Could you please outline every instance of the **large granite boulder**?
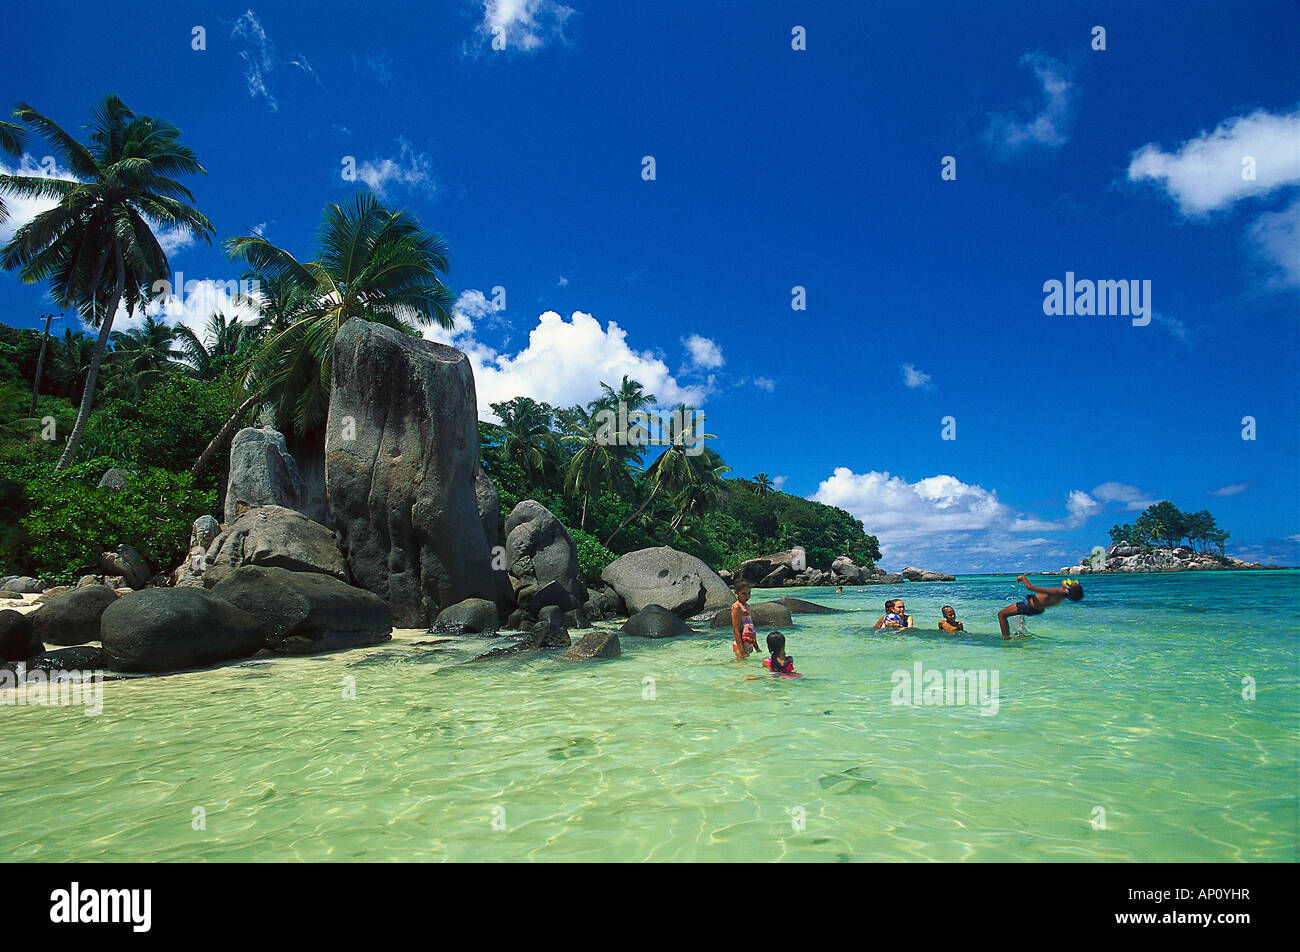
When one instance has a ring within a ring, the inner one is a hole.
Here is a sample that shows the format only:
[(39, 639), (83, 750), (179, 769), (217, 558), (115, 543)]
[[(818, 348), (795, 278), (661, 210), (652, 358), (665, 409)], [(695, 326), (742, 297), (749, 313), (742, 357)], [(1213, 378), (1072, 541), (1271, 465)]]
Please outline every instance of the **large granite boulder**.
[(278, 506), (266, 506), (249, 511), (229, 525), (228, 529), (215, 539), (205, 557), (204, 584), (209, 589), (231, 575), (238, 567), (249, 564), (330, 575), (344, 582), (348, 582), (348, 567), (333, 532), (298, 512)]
[(4, 662), (23, 661), (41, 650), (42, 645), (35, 636), (31, 621), (27, 615), (13, 610), (2, 610), (0, 614), (0, 663)]
[(910, 582), (927, 581), (955, 581), (955, 577), (941, 573), (928, 570), (919, 569), (909, 566), (902, 569), (901, 574), (903, 578)]
[(803, 571), (806, 567), (806, 558), (804, 553), (792, 549), (745, 561), (740, 565), (736, 574), (738, 580), (747, 581), (757, 586), (779, 566), (783, 565), (791, 569), (791, 574)]
[(675, 637), (693, 635), (692, 631), (679, 616), (656, 604), (652, 604), (643, 608), (625, 622), (622, 631), (629, 636), (651, 638)]
[(516, 593), (518, 607), (532, 613), (549, 604), (556, 604), (564, 613), (580, 608), (588, 601), (586, 588), (582, 581), (576, 545), (567, 530), (551, 512), (535, 500), (523, 500), (514, 507), (505, 521), (507, 567), (510, 575), (522, 583)]
[(858, 584), (866, 580), (868, 573), (865, 569), (857, 565), (847, 556), (839, 556), (831, 563), (831, 572), (835, 579), (837, 584)]
[(621, 646), (617, 632), (607, 629), (592, 629), (561, 655), (561, 660), (569, 661), (599, 659), (617, 657), (621, 652)]
[(773, 603), (785, 606), (792, 615), (800, 613), (810, 614), (837, 613), (844, 611), (839, 609), (788, 596), (784, 596), (775, 600)]
[(115, 550), (101, 553), (100, 566), (105, 575), (122, 577), (129, 588), (140, 589), (146, 586), (154, 574), (138, 551), (129, 544), (121, 544)]
[(712, 611), (732, 605), (734, 594), (716, 573), (698, 558), (665, 546), (642, 549), (623, 555), (602, 572), (601, 579), (621, 597), (629, 615), (634, 615), (648, 605), (658, 605), (684, 618), (706, 611)]
[(267, 648), (285, 654), (307, 654), (375, 644), (391, 638), (391, 614), (386, 603), (376, 595), (320, 573), (293, 572), (280, 568), (246, 565), (233, 571), (230, 576), (212, 588), (211, 593), (244, 611), (259, 624)]
[(438, 632), (477, 633), (494, 632), (501, 628), (498, 611), (496, 603), (478, 598), (471, 598), (446, 607), (438, 613), (432, 630)]
[(303, 488), (296, 461), (286, 447), (285, 438), (280, 432), (269, 428), (245, 427), (236, 434), (231, 442), (230, 465), (224, 507), (225, 521), (230, 524), (249, 510), (271, 505), (297, 510), (302, 506)]
[(72, 646), (100, 640), (101, 618), (106, 609), (120, 599), (112, 589), (101, 584), (96, 584), (72, 589), (51, 599), (29, 615), (36, 638), (42, 643), (63, 646)]
[(785, 564), (778, 564), (759, 582), (757, 587), (781, 587), (789, 581), (793, 580), (794, 573), (790, 566)]
[[(755, 629), (772, 629), (790, 626), (793, 622), (790, 610), (787, 606), (776, 601), (753, 603), (748, 604)], [(731, 613), (729, 608), (717, 612), (711, 622), (710, 628), (732, 628)]]
[(500, 513), (500, 498), (495, 485), (485, 472), (478, 468), (475, 477), (475, 488), (476, 504), (490, 550), (498, 545)]
[(398, 627), (429, 627), (440, 608), (473, 597), (484, 598), (505, 609), (510, 588), (504, 572), (494, 570), (487, 528), (490, 505), (480, 480), (476, 395), (468, 358), (454, 348), (424, 340), (366, 320), (346, 320), (336, 337), (332, 366), (332, 387), (325, 447), (325, 481), (329, 507), (356, 583), (386, 599)]
[(248, 613), (207, 590), (191, 588), (151, 588), (119, 599), (104, 611), (100, 626), (107, 667), (129, 672), (159, 672), (206, 665), (221, 661), (249, 656), (264, 646), (265, 641), (261, 625)]
[(38, 579), (32, 577), (12, 576), (4, 579), (0, 586), (4, 591), (22, 594), (38, 594), (42, 592), (42, 586)]

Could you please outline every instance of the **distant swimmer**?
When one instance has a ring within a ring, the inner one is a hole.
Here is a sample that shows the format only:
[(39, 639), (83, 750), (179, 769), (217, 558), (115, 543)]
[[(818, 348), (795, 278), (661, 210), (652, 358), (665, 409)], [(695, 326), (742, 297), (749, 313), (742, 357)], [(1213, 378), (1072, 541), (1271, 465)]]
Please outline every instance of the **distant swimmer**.
[(942, 617), (938, 624), (939, 630), (950, 633), (965, 632), (963, 623), (957, 620), (954, 608), (948, 605), (944, 605), (941, 610)]
[(1016, 580), (1022, 583), (1029, 592), (1024, 599), (999, 611), (998, 616), (1002, 637), (1011, 638), (1008, 618), (1015, 615), (1028, 616), (1040, 614), (1047, 608), (1054, 606), (1066, 599), (1073, 601), (1081, 600), (1084, 595), (1083, 587), (1080, 582), (1070, 579), (1064, 580), (1061, 586), (1052, 588), (1043, 588), (1031, 585), (1025, 575), (1019, 575)]

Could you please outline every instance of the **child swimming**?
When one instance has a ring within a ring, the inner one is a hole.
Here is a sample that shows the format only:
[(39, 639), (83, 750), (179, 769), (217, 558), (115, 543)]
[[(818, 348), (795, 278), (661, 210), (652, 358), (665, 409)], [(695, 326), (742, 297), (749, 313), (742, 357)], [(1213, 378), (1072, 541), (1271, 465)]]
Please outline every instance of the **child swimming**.
[(767, 635), (766, 642), (771, 656), (764, 659), (764, 667), (774, 674), (796, 676), (793, 666), (793, 657), (785, 653), (785, 637), (780, 631), (774, 631)]
[(1002, 638), (1011, 638), (1008, 618), (1017, 615), (1027, 616), (1036, 615), (1068, 598), (1073, 601), (1081, 600), (1084, 594), (1083, 587), (1077, 580), (1065, 579), (1060, 587), (1044, 588), (1031, 585), (1024, 574), (1017, 577), (1017, 581), (1023, 584), (1029, 592), (1024, 599), (999, 611), (998, 617)]
[(964, 625), (956, 619), (955, 611), (952, 606), (946, 605), (941, 608), (942, 617), (938, 624), (939, 630), (951, 633), (964, 632)]

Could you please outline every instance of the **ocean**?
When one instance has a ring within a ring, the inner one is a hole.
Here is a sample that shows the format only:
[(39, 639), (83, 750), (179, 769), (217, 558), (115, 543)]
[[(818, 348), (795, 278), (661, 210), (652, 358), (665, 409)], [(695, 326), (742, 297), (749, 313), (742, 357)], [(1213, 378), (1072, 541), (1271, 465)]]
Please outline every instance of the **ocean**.
[[(823, 861), (1294, 861), (1300, 860), (1300, 571), (1083, 577), (1087, 597), (1028, 619), (1029, 636), (1006, 643), (997, 637), (996, 611), (1024, 593), (1010, 575), (851, 589), (756, 590), (756, 603), (787, 593), (846, 610), (840, 614), (798, 615), (786, 635), (801, 679), (759, 677), (759, 661), (733, 662), (728, 630), (657, 642), (625, 637), (617, 660), (565, 664), (553, 653), (458, 664), (473, 652), (420, 632), (399, 632), (393, 643), (341, 654), (234, 664), (206, 671), (105, 683), (98, 717), (77, 706), (0, 705), (0, 861), (780, 860)], [(919, 625), (912, 634), (880, 634), (868, 628), (896, 595)], [(952, 604), (972, 635), (943, 637), (934, 630), (943, 604)]]

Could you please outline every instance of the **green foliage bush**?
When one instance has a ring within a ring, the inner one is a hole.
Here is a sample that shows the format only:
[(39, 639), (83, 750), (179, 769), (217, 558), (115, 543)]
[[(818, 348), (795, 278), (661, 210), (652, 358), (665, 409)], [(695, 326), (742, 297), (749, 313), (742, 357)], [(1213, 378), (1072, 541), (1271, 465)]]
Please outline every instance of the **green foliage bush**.
[(579, 529), (569, 528), (570, 534), (574, 540), (578, 553), (579, 564), (585, 578), (589, 581), (597, 580), (605, 568), (617, 558), (614, 553), (604, 546), (597, 537)]
[(58, 474), (45, 462), (18, 466), (0, 463), (0, 515), (7, 529), (0, 533), (0, 574), (31, 574), (73, 583), (81, 575), (98, 573), (100, 554), (126, 542), (136, 548), (154, 571), (166, 571), (180, 562), (186, 554), (191, 524), (198, 516), (215, 511), (216, 492), (194, 488), (190, 475), (148, 466), (128, 476), (125, 490), (97, 489), (98, 480), (117, 461), (100, 458), (79, 463)]

